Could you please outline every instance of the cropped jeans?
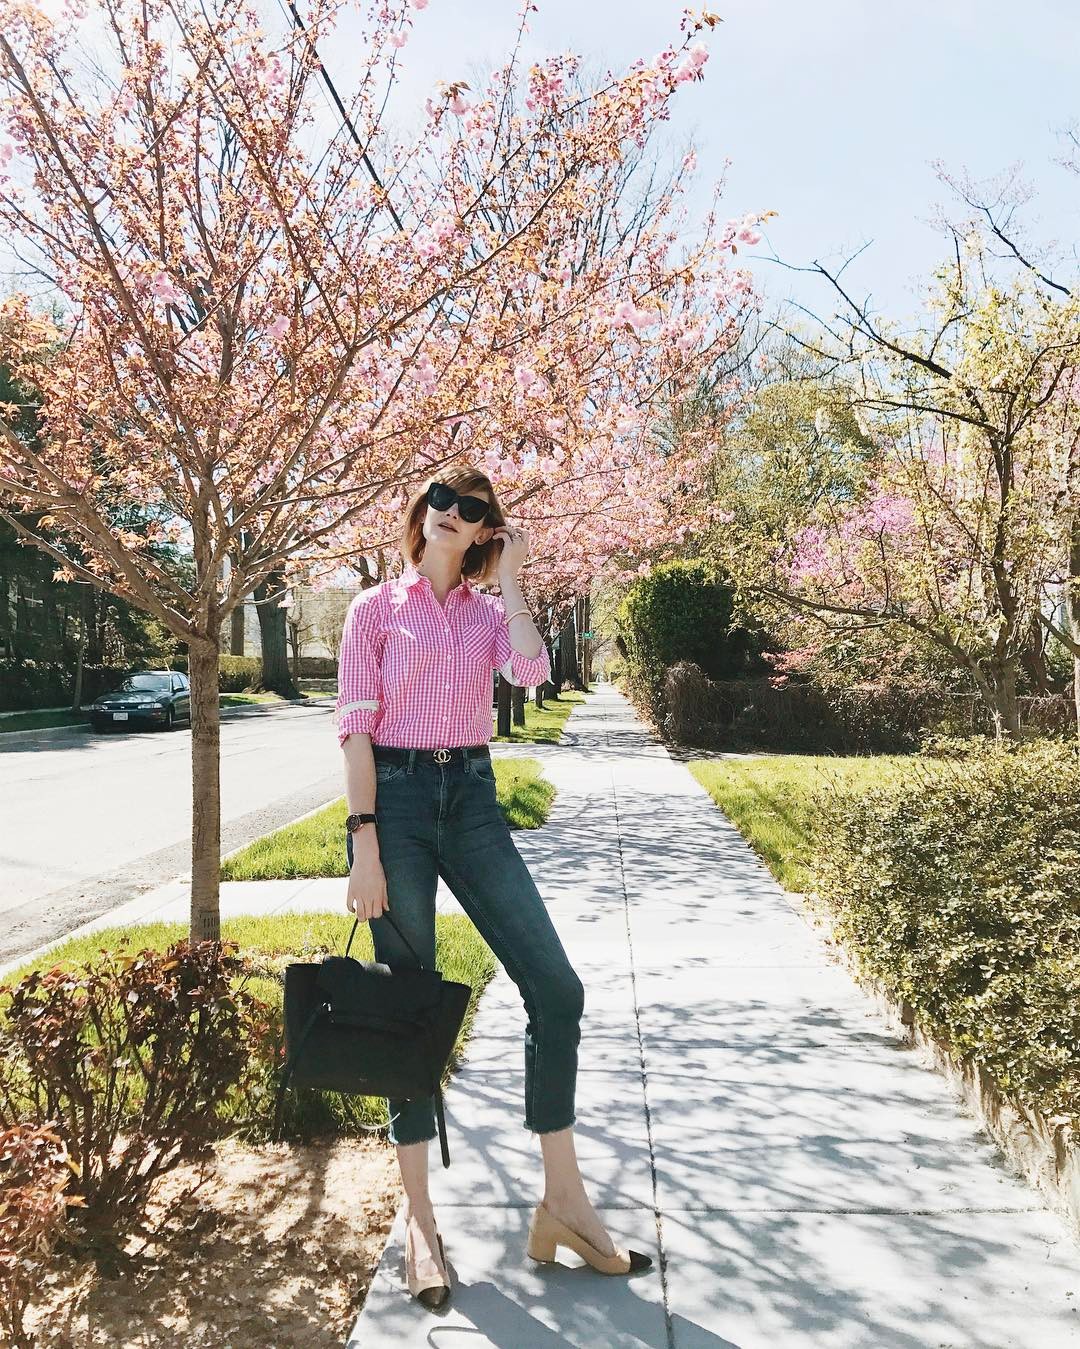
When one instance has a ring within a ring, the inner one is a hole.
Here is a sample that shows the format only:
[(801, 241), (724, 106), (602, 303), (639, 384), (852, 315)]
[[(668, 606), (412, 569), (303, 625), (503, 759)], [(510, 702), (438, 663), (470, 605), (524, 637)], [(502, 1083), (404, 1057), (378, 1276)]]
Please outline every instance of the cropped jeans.
[[(524, 1040), (524, 1128), (539, 1134), (574, 1125), (577, 1058), (585, 990), (569, 961), (530, 873), (515, 846), (497, 800), (491, 758), (455, 755), (448, 765), (409, 759), (399, 764), (376, 760), (376, 808), (380, 858), (386, 879), (390, 913), (427, 968), (435, 968), (435, 903), (440, 875), (521, 993), (527, 1018)], [(429, 1140), (436, 1136), (433, 1096), (406, 1100), (389, 1100), (390, 1140), (400, 1145)], [(415, 960), (384, 916), (370, 920), (376, 959), (394, 968), (415, 966)], [(352, 835), (347, 835), (348, 859), (352, 865)]]

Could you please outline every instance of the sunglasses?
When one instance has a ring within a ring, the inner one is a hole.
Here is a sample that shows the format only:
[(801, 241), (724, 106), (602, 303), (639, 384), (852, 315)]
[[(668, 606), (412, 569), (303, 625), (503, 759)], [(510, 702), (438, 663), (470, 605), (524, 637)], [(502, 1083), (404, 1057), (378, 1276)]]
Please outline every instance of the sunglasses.
[(476, 524), (484, 520), (491, 508), (490, 503), (486, 500), (476, 496), (459, 494), (454, 488), (439, 482), (431, 482), (426, 495), (427, 504), (436, 511), (446, 512), (457, 502), (460, 517), (465, 523)]

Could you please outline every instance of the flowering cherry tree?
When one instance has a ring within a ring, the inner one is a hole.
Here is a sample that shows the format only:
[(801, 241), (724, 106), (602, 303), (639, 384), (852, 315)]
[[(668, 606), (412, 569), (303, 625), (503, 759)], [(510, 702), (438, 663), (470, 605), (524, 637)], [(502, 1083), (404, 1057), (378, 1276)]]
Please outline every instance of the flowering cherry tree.
[[(0, 516), (58, 562), (57, 576), (86, 580), (137, 603), (188, 645), (193, 707), (192, 936), (217, 936), (220, 834), (217, 662), (222, 626), (236, 605), (271, 577), (322, 576), (395, 537), (403, 493), (453, 459), (471, 457), (526, 495), (542, 486), (604, 498), (645, 457), (653, 405), (692, 386), (746, 293), (746, 281), (726, 272), (725, 254), (755, 222), (709, 219), (690, 247), (675, 246), (676, 183), (646, 228), (605, 253), (588, 250), (582, 224), (611, 191), (612, 166), (655, 134), (680, 86), (702, 76), (713, 15), (686, 13), (678, 42), (582, 94), (574, 90), (578, 62), (563, 56), (522, 71), (516, 52), (481, 91), (456, 80), (434, 92), (415, 140), (395, 143), (381, 122), (385, 91), (423, 4), (393, 0), (360, 6), (365, 43), (341, 127), (321, 143), (316, 127), (318, 50), (334, 33), (339, 0), (311, 0), (293, 31), (274, 37), (251, 0), (125, 0), (69, 5), (54, 20), (29, 0), (0, 0), (0, 222), (33, 253), (37, 270), (64, 303), (59, 319), (19, 292), (0, 305), (0, 357), (41, 401), (40, 435), (30, 440), (0, 417)], [(104, 504), (119, 490), (154, 507), (156, 537), (109, 529)], [(156, 566), (148, 545), (164, 539), (191, 549), (195, 581), (187, 588)], [(73, 69), (74, 52), (104, 52), (98, 72)]]
[(1071, 526), (1077, 507), (1080, 424), (1074, 392), (1076, 363), (1080, 358), (1080, 313), (1076, 306), (1053, 303), (1024, 281), (1005, 289), (989, 284), (958, 254), (957, 265), (941, 273), (929, 307), (932, 326), (906, 336), (851, 301), (830, 276), (848, 306), (848, 327), (822, 342), (816, 354), (855, 381), (851, 402), (871, 448), (846, 493), (822, 495), (806, 513), (763, 534), (749, 520), (739, 548), (738, 533), (729, 550), (731, 562), (748, 585), (834, 627), (869, 625), (916, 633), (942, 651), (974, 681), (1001, 735), (1020, 736), (1017, 679), (1020, 661), (1039, 627), (1048, 592), (1066, 574)]

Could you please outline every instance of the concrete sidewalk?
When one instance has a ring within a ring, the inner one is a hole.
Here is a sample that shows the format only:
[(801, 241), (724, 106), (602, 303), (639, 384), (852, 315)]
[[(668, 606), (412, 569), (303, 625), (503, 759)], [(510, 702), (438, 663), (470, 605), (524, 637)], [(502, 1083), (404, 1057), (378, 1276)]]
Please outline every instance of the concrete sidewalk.
[(656, 1266), (634, 1280), (601, 1277), (560, 1249), (560, 1265), (536, 1266), (524, 1253), (530, 1210), (543, 1189), (539, 1141), (522, 1127), (524, 1013), (516, 988), (501, 970), (483, 997), (465, 1064), (446, 1093), (451, 1169), (431, 1151), (433, 1196), (456, 1285), (449, 1312), (432, 1315), (409, 1297), (404, 1281), (399, 1213), (349, 1349), (428, 1345), (538, 1349), (649, 1346), (694, 1349), (1052, 1349), (1080, 1344), (1080, 1245), (1028, 1187), (1005, 1170), (994, 1147), (953, 1100), (944, 1082), (880, 1026), (870, 1005), (689, 773), (652, 742), (624, 699), (607, 690), (576, 711), (545, 769), (560, 790), (551, 819), (536, 839), (518, 838), (586, 990), (578, 1090), (577, 1149), (590, 1192), (618, 1242), (652, 1252)]

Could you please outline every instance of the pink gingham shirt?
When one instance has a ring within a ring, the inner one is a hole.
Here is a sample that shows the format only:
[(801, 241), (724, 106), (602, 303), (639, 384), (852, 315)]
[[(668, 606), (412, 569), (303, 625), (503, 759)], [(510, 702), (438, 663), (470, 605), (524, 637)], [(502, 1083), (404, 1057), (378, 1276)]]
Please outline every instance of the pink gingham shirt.
[(513, 684), (532, 687), (549, 679), (550, 667), (546, 649), (531, 659), (511, 648), (506, 612), (501, 598), (479, 591), (463, 580), (447, 597), (445, 608), (436, 600), (429, 581), (409, 565), (401, 577), (367, 589), (353, 599), (345, 619), (339, 663), (339, 688), (335, 717), (340, 745), (352, 733), (369, 733), (374, 744), (406, 748), (429, 749), (486, 744), (492, 735), (492, 672), (496, 667)]

